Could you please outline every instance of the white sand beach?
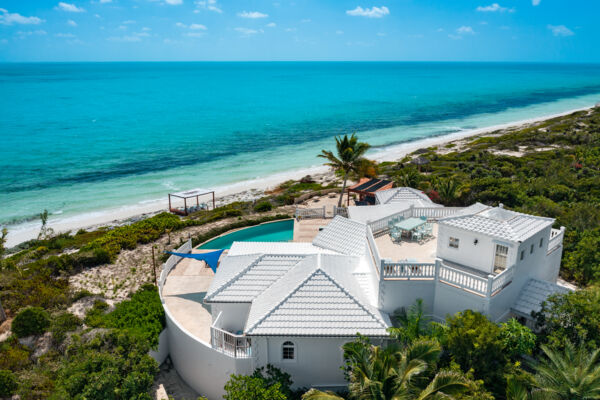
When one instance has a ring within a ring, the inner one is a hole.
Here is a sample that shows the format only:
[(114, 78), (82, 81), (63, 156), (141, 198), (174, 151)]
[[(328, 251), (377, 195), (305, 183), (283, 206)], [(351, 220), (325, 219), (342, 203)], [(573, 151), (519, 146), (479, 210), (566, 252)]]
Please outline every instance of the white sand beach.
[[(52, 216), (47, 224), (57, 233), (82, 229), (91, 230), (103, 226), (114, 226), (124, 224), (150, 216), (159, 212), (166, 211), (168, 207), (167, 191), (162, 199), (150, 199), (140, 203), (118, 208), (92, 212), (70, 217)], [(509, 123), (462, 131), (446, 135), (427, 138), (400, 144), (372, 151), (367, 157), (380, 162), (398, 160), (418, 149), (434, 146), (442, 146), (452, 142), (458, 141), (499, 130), (518, 129), (549, 119), (566, 115), (575, 112), (593, 108), (593, 106), (569, 110), (564, 112), (517, 121)], [(299, 179), (307, 175), (332, 181), (334, 177), (326, 166), (312, 166), (302, 169), (277, 173), (268, 176), (212, 188), (216, 193), (217, 206), (236, 201), (248, 201), (262, 197), (265, 191), (291, 179)], [(11, 247), (38, 236), (40, 225), (39, 221), (33, 221), (10, 227), (6, 246)]]

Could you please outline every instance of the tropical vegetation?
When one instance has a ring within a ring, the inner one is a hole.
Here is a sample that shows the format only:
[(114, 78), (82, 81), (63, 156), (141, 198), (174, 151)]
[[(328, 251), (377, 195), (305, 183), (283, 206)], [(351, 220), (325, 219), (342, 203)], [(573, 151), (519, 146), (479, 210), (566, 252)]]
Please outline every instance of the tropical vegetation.
[(360, 174), (366, 167), (369, 163), (363, 156), (370, 147), (368, 143), (358, 141), (358, 137), (354, 134), (349, 137), (346, 133), (343, 137), (339, 136), (335, 138), (336, 142), (336, 155), (332, 151), (324, 150), (318, 155), (328, 161), (324, 164), (331, 167), (334, 171), (342, 176), (342, 185), (338, 203), (338, 207), (342, 206), (343, 195), (345, 191), (349, 175), (352, 173)]

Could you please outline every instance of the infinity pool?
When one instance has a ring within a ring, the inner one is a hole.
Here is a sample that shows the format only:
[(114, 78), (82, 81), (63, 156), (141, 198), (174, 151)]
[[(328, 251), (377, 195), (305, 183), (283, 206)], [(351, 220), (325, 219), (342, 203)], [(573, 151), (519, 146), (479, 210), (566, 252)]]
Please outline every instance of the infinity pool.
[(238, 230), (221, 236), (204, 243), (197, 248), (201, 249), (229, 249), (234, 241), (278, 242), (292, 241), (293, 237), (294, 219), (280, 221), (267, 223)]

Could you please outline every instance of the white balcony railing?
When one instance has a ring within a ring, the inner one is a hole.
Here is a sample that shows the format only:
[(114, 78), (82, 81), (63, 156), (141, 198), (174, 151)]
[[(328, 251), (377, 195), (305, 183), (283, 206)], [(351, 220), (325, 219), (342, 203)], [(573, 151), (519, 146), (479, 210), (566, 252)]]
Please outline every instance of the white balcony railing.
[(489, 291), (491, 296), (493, 296), (503, 289), (505, 287), (512, 282), (514, 274), (515, 266), (508, 268), (503, 271), (499, 274), (494, 277), (492, 283), (491, 291)]
[(382, 262), (383, 279), (405, 279), (409, 280), (414, 279), (435, 279), (435, 274), (436, 264), (434, 263), (397, 262)]
[(472, 292), (478, 295), (485, 296), (489, 295), (488, 288), (491, 283), (491, 279), (482, 277), (460, 269), (449, 266), (440, 262), (438, 276), (439, 280), (467, 291)]
[(211, 344), (213, 348), (229, 356), (236, 358), (249, 358), (252, 356), (251, 345), (251, 339), (243, 335), (236, 335), (211, 325)]
[(348, 218), (348, 211), (347, 207), (340, 207), (334, 206), (333, 209), (333, 215), (334, 217), (338, 215)]
[(389, 223), (390, 221), (399, 217), (405, 218), (416, 217), (426, 217), (429, 219), (436, 219), (453, 215), (464, 208), (460, 207), (412, 207), (405, 210), (393, 214), (377, 220), (371, 221), (367, 223), (375, 236), (381, 236), (389, 231)]
[(298, 218), (316, 218), (325, 219), (326, 217), (326, 209), (324, 205), (323, 207), (317, 208), (296, 208), (295, 213), (295, 217)]

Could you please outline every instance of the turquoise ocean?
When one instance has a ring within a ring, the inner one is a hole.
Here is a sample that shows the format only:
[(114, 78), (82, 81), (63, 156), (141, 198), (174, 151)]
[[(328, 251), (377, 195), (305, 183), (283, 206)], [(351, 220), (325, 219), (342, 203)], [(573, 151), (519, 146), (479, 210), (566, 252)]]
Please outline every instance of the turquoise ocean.
[(46, 208), (55, 222), (63, 218), (82, 218), (166, 199), (167, 192), (200, 187), (222, 188), (235, 183), (321, 164), (316, 155), (323, 148), (332, 148), (334, 135), (354, 132), (374, 146), (371, 154), (412, 141), (568, 111), (600, 103), (600, 65), (573, 64), (328, 62), (174, 63), (54, 63), (0, 64), (0, 224), (16, 230), (32, 221)]

